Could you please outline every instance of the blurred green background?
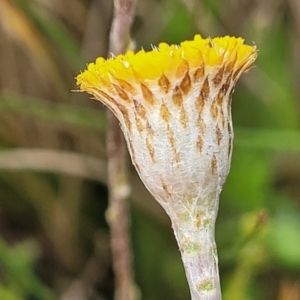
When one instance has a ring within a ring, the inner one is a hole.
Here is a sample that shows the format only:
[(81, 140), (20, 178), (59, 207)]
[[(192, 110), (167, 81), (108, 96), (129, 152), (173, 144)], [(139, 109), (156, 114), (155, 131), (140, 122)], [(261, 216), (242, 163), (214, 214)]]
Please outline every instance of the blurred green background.
[[(99, 102), (90, 100), (88, 95), (70, 92), (76, 88), (74, 78), (89, 62), (107, 53), (109, 32), (112, 18), (113, 0), (0, 0), (0, 255), (0, 300), (85, 300), (113, 300), (113, 278), (109, 240), (109, 231), (105, 216), (107, 205), (105, 138), (106, 123), (104, 106)], [(222, 193), (216, 230), (220, 271), (224, 300), (300, 300), (300, 128), (300, 2), (296, 0), (227, 0), (139, 0), (132, 33), (138, 49), (142, 47), (146, 49), (160, 42), (178, 43), (199, 33), (205, 37), (228, 35), (242, 36), (250, 45), (253, 41), (259, 48), (259, 56), (255, 67), (239, 81), (233, 99), (233, 114), (235, 133), (234, 150), (231, 171)], [(167, 217), (145, 189), (131, 166), (133, 192), (131, 197), (132, 239), (135, 277), (143, 300), (189, 299), (189, 293), (178, 249)]]

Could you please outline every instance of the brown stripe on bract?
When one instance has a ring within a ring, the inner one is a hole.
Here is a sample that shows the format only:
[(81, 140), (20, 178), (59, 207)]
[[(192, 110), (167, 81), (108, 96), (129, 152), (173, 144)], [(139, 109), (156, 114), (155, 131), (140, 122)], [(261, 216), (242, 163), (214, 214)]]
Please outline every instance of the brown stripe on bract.
[(215, 175), (217, 170), (217, 160), (215, 154), (213, 154), (211, 162), (211, 167), (212, 175)]
[(175, 142), (174, 134), (172, 130), (171, 130), (169, 126), (167, 128), (167, 132), (168, 136), (171, 146), (172, 149), (176, 149)]
[[(109, 101), (110, 102), (114, 103), (116, 102), (115, 99), (110, 96), (101, 90), (97, 89), (96, 89), (92, 91), (92, 94), (97, 98), (99, 94), (100, 96), (100, 97), (105, 99)], [(102, 101), (101, 99), (97, 99), (99, 100), (105, 104), (108, 102), (106, 101)]]
[(222, 133), (222, 132), (218, 126), (216, 126), (216, 135), (217, 143), (219, 146), (223, 136)]
[(156, 161), (155, 158), (154, 154), (155, 156), (155, 151), (153, 146), (150, 140), (147, 137), (146, 142), (146, 147), (153, 163), (157, 162)]
[(205, 79), (201, 89), (199, 95), (196, 99), (195, 105), (198, 112), (199, 113), (201, 113), (204, 107), (205, 103), (205, 102), (209, 96), (210, 90), (209, 82), (207, 76), (206, 79)]
[(115, 78), (115, 79), (123, 90), (125, 90), (129, 92), (133, 95), (136, 93), (136, 89), (130, 84), (126, 81), (121, 79)]
[(127, 94), (124, 90), (117, 85), (115, 84), (113, 84), (114, 87), (119, 97), (125, 101), (130, 103), (131, 101), (130, 97)]
[(202, 79), (205, 74), (204, 62), (203, 64), (202, 62), (202, 65), (198, 68), (196, 70), (194, 74), (193, 75), (193, 82), (198, 82)]
[(183, 97), (180, 89), (177, 85), (174, 89), (172, 96), (173, 103), (177, 106), (182, 106), (183, 101)]
[(206, 127), (206, 125), (203, 119), (199, 113), (199, 115), (197, 121), (197, 126), (200, 130), (203, 135)]
[(228, 157), (230, 157), (232, 149), (232, 138), (230, 135), (229, 139), (228, 148)]
[(220, 109), (219, 120), (220, 118), (219, 124), (221, 124), (221, 128), (224, 129), (225, 125), (225, 119), (224, 114), (222, 106)]
[[(91, 92), (96, 98), (98, 100), (101, 102), (110, 109), (115, 116), (119, 119), (120, 117), (120, 111), (122, 115), (125, 123), (125, 124), (129, 131), (131, 131), (131, 123), (129, 118), (127, 109), (121, 104), (104, 92), (98, 89), (94, 89)], [(118, 120), (121, 122), (122, 124), (122, 120)]]
[(145, 128), (147, 132), (147, 133), (152, 141), (153, 138), (154, 136), (154, 131), (148, 121), (147, 119), (146, 123), (146, 127)]
[[(168, 188), (166, 184), (162, 179), (161, 181), (163, 189), (168, 196), (169, 197), (171, 198), (172, 195), (168, 189)], [(165, 199), (164, 197), (163, 200)]]
[(223, 67), (219, 69), (216, 75), (212, 80), (215, 86), (218, 86), (222, 80), (223, 79), (224, 69), (224, 65)]
[(182, 60), (182, 61), (179, 65), (176, 71), (175, 76), (176, 78), (180, 78), (186, 74), (186, 73), (189, 69), (189, 65), (187, 61), (186, 60)]
[(188, 72), (186, 72), (186, 73), (180, 84), (180, 88), (184, 95), (185, 95), (190, 91), (191, 87), (191, 80)]
[(200, 96), (199, 95), (196, 99), (195, 104), (196, 109), (199, 114), (201, 114), (204, 107), (205, 103), (202, 97)]
[(136, 127), (140, 134), (144, 129), (143, 123), (140, 117), (136, 114), (135, 115), (135, 121)]
[(184, 107), (183, 105), (180, 111), (180, 121), (184, 128), (188, 127), (187, 126), (188, 120), (188, 115)]
[(164, 75), (163, 75), (159, 78), (158, 83), (158, 84), (162, 91), (166, 94), (170, 89), (171, 84), (167, 77)]
[(218, 116), (218, 110), (219, 106), (216, 101), (217, 100), (214, 100), (211, 105), (210, 109), (211, 115), (212, 116), (214, 120), (216, 120)]
[(203, 139), (201, 134), (199, 134), (197, 139), (196, 146), (199, 152), (202, 153), (203, 147)]
[(225, 83), (222, 85), (221, 89), (223, 90), (224, 94), (227, 94), (229, 91), (231, 83), (231, 78), (232, 80), (231, 73), (227, 78)]
[(233, 135), (232, 134), (232, 126), (230, 122), (231, 121), (228, 121), (227, 126), (227, 128), (229, 136)]
[(230, 157), (232, 149), (232, 137), (233, 139), (232, 125), (230, 121), (228, 121), (227, 126), (228, 134), (229, 138), (228, 151), (228, 157)]
[(236, 81), (241, 75), (242, 74), (244, 70), (243, 70), (245, 66), (243, 65), (239, 67), (233, 74), (232, 79)]
[(207, 79), (205, 79), (201, 89), (200, 94), (199, 96), (205, 101), (209, 97), (210, 91), (210, 87), (208, 77), (205, 78)]
[(153, 105), (155, 101), (154, 98), (154, 96), (150, 89), (145, 85), (141, 83), (141, 88), (144, 100), (150, 104)]
[(223, 102), (224, 94), (223, 89), (222, 91), (222, 87), (219, 91), (219, 92), (215, 101), (221, 106)]
[(232, 95), (234, 91), (234, 88), (232, 88), (228, 97), (227, 106), (228, 115), (230, 118), (231, 112), (231, 107), (232, 99)]
[(174, 133), (170, 128), (169, 125), (167, 128), (167, 132), (170, 143), (174, 158), (174, 162), (175, 161), (178, 163), (180, 160), (180, 158), (176, 148)]
[(160, 115), (165, 122), (169, 123), (171, 116), (171, 115), (166, 105), (163, 103), (160, 108)]
[(129, 116), (128, 111), (125, 106), (124, 106), (121, 104), (116, 102), (116, 104), (118, 108), (121, 112), (123, 116), (125, 123), (126, 126), (129, 131), (131, 131), (131, 126), (132, 126)]
[(146, 110), (144, 106), (139, 102), (137, 100), (133, 99), (134, 104), (135, 108), (135, 110), (138, 114), (140, 116), (143, 118), (146, 118)]

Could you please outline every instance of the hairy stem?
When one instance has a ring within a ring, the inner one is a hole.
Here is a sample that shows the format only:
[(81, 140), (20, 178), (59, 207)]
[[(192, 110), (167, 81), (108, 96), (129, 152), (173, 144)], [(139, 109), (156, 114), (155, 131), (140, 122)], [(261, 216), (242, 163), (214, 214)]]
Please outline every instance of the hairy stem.
[(204, 209), (188, 218), (182, 220), (178, 217), (174, 218), (171, 217), (174, 231), (180, 250), (183, 263), (191, 294), (192, 300), (221, 300), (221, 293), (218, 266), (218, 261), (217, 250), (215, 240), (215, 224), (217, 213), (217, 209), (213, 210)]

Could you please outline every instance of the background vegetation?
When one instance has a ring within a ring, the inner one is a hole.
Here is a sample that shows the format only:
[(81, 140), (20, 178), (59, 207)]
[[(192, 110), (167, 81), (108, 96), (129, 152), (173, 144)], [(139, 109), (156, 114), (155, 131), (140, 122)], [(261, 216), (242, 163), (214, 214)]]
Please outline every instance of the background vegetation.
[[(113, 299), (113, 278), (109, 240), (109, 231), (105, 217), (107, 204), (105, 138), (106, 121), (103, 106), (99, 102), (90, 100), (86, 94), (71, 93), (76, 88), (74, 78), (87, 62), (107, 53), (109, 31), (112, 18), (112, 0), (0, 0), (0, 254), (0, 299), (13, 300), (46, 300)], [(177, 43), (199, 33), (204, 36), (231, 35), (242, 36), (249, 43), (255, 42), (260, 51), (255, 68), (239, 82), (234, 95), (233, 110), (235, 141), (231, 172), (221, 196), (220, 210), (216, 230), (224, 300), (300, 300), (300, 100), (300, 2), (296, 0), (226, 0), (139, 0), (132, 35), (138, 47), (147, 49), (161, 41)], [(171, 230), (169, 220), (145, 189), (132, 168), (132, 187), (131, 207), (135, 276), (143, 300), (189, 299), (189, 294), (176, 243)]]

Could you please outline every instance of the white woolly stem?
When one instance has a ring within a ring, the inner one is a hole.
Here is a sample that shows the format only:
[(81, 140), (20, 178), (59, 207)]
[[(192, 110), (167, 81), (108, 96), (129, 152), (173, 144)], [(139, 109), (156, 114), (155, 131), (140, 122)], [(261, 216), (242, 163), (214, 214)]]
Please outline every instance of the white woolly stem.
[[(189, 218), (178, 218), (178, 213), (176, 217), (171, 215), (172, 223), (176, 239), (177, 239), (189, 286), (192, 300), (221, 300), (221, 293), (218, 266), (218, 261), (217, 250), (215, 240), (215, 223), (218, 209), (216, 204), (215, 209), (203, 208)], [(218, 205), (218, 198), (216, 202)]]

